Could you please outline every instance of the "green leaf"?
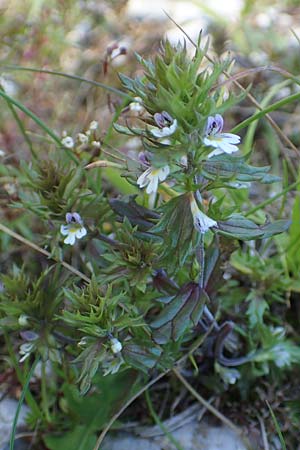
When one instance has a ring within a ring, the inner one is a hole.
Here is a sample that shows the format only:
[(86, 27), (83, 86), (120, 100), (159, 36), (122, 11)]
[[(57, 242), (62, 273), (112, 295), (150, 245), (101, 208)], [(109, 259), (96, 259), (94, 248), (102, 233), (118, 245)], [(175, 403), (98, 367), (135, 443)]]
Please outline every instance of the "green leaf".
[(136, 194), (122, 200), (118, 199), (110, 199), (109, 203), (114, 212), (119, 215), (122, 222), (125, 216), (129, 221), (133, 227), (137, 225), (140, 230), (145, 231), (149, 230), (153, 225), (153, 220), (158, 219), (160, 215), (140, 205), (135, 202)]
[(244, 157), (233, 157), (230, 155), (222, 154), (209, 159), (204, 164), (202, 173), (206, 178), (216, 180), (214, 179), (226, 181), (234, 179), (241, 182), (259, 181), (267, 184), (280, 181), (279, 177), (268, 174), (270, 168), (269, 166), (261, 167), (254, 167), (247, 164)]
[(299, 250), (300, 234), (300, 199), (299, 192), (295, 199), (292, 212), (292, 223), (289, 230), (289, 243), (287, 251), (287, 259), (290, 270), (295, 274), (298, 275), (300, 268), (300, 254)]
[(85, 426), (80, 425), (71, 430), (67, 431), (62, 434), (56, 435), (52, 434), (48, 434), (44, 437), (44, 441), (47, 447), (51, 450), (87, 450), (91, 449), (95, 446), (97, 438), (95, 433), (88, 434)]
[(244, 240), (249, 240), (261, 238), (263, 236), (263, 232), (258, 225), (249, 219), (247, 219), (241, 215), (237, 214), (233, 214), (227, 221), (222, 221), (218, 222), (218, 228), (214, 228), (217, 232), (225, 236), (230, 238), (234, 238)]
[(163, 238), (163, 242), (161, 246), (161, 259), (163, 264), (167, 265), (170, 272), (177, 267), (181, 267), (184, 263), (192, 248), (193, 244), (192, 238), (194, 229), (192, 215), (190, 209), (189, 194), (183, 194), (171, 200), (162, 207), (163, 213), (159, 222), (150, 231), (159, 235)]
[(175, 341), (179, 339), (187, 328), (197, 324), (202, 314), (204, 305), (208, 300), (207, 294), (195, 282), (190, 282), (185, 284), (161, 312), (157, 318), (151, 323), (151, 327), (154, 329), (153, 336), (154, 339), (157, 343), (162, 344), (166, 343), (170, 338)]
[(263, 234), (262, 238), (268, 238), (273, 236), (284, 232), (287, 231), (290, 226), (292, 222), (289, 220), (278, 220), (272, 223), (268, 223), (262, 226), (261, 229), (263, 232)]
[(131, 366), (146, 373), (156, 365), (161, 354), (161, 349), (153, 345), (152, 341), (141, 343), (140, 341), (138, 343), (131, 341), (129, 343), (125, 344), (122, 351), (122, 355), (127, 363)]
[(234, 214), (226, 221), (218, 221), (218, 228), (215, 228), (216, 232), (230, 238), (234, 238), (242, 240), (263, 239), (271, 237), (275, 235), (283, 232), (287, 230), (291, 222), (287, 220), (279, 220), (272, 223), (267, 223), (263, 225), (259, 226), (249, 219), (246, 218), (239, 214)]
[(249, 305), (246, 313), (249, 319), (251, 329), (261, 324), (263, 324), (263, 318), (265, 311), (269, 309), (269, 306), (266, 301), (262, 298), (254, 291), (252, 291), (249, 295), (247, 299), (249, 303)]

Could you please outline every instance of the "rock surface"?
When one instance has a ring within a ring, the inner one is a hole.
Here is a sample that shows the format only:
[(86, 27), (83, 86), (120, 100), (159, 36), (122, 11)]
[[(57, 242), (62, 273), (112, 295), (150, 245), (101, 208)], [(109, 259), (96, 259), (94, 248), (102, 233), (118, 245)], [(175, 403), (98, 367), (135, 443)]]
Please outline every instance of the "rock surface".
[[(5, 398), (0, 402), (0, 449), (9, 441), (13, 422), (18, 404), (16, 400)], [(25, 426), (26, 424), (25, 420), (26, 416), (29, 411), (28, 406), (22, 405), (18, 420), (18, 427)]]
[[(171, 433), (173, 437), (180, 445), (185, 450), (247, 450), (240, 437), (235, 434), (232, 430), (225, 426), (218, 427), (210, 425), (205, 421), (200, 423), (195, 420), (193, 422), (175, 430)], [(145, 438), (137, 437), (132, 434), (122, 432), (112, 436), (108, 436), (104, 442), (102, 450), (176, 450), (176, 448), (165, 435), (149, 438)]]

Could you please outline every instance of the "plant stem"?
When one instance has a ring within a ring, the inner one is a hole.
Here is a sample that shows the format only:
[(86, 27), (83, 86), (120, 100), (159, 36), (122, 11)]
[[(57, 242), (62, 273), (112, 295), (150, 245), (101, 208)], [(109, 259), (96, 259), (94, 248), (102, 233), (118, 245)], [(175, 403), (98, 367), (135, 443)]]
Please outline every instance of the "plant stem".
[(50, 415), (49, 408), (47, 392), (47, 388), (46, 369), (46, 361), (42, 360), (41, 365), (41, 390), (42, 402), (41, 400), (43, 410), (45, 417), (47, 423), (51, 423), (52, 420)]

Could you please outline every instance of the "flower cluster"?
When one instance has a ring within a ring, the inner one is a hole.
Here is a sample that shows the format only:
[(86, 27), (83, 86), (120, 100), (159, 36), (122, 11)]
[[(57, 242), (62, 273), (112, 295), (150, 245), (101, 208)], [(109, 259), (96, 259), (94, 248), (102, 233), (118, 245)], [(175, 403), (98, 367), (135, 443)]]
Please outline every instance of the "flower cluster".
[(74, 149), (76, 146), (76, 150), (83, 150), (86, 146), (90, 145), (95, 148), (100, 148), (101, 144), (99, 140), (97, 140), (96, 136), (96, 132), (98, 128), (98, 121), (93, 120), (86, 131), (78, 133), (75, 140), (74, 140), (72, 136), (67, 135), (65, 130), (62, 135), (63, 136), (61, 142), (64, 147), (70, 149)]
[[(209, 116), (207, 120), (206, 126), (202, 141), (204, 147), (214, 147), (213, 151), (207, 155), (208, 159), (223, 153), (230, 154), (239, 150), (236, 144), (240, 144), (240, 137), (231, 133), (223, 133), (224, 119), (219, 113), (214, 116)], [(158, 167), (152, 166), (149, 160), (144, 154), (140, 155), (140, 162), (148, 168), (137, 178), (137, 183), (140, 188), (146, 188), (146, 193), (150, 195), (155, 195), (157, 191), (159, 183), (165, 181), (171, 172), (170, 165), (168, 164)], [(158, 127), (149, 130), (153, 136), (158, 139), (169, 137), (176, 132), (178, 125), (177, 119), (175, 119), (166, 111), (159, 113), (155, 113), (153, 118)], [(217, 227), (217, 222), (213, 219), (209, 218), (198, 206), (193, 194), (190, 194), (190, 207), (193, 219), (195, 229), (202, 234), (206, 233), (211, 227)], [(186, 170), (187, 166), (187, 157), (185, 155), (180, 157), (180, 163)]]

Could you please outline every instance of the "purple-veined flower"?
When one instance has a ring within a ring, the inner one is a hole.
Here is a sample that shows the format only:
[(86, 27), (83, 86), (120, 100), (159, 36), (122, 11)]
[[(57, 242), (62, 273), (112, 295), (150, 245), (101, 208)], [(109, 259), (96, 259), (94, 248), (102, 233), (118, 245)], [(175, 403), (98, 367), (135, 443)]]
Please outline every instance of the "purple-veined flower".
[(193, 218), (194, 226), (198, 232), (199, 231), (202, 234), (206, 233), (211, 227), (215, 227), (217, 226), (217, 222), (209, 217), (204, 213), (200, 210), (194, 197), (192, 193), (190, 196), (190, 203), (191, 211)]
[(147, 186), (146, 191), (147, 195), (148, 194), (156, 193), (158, 186), (159, 182), (161, 182), (165, 181), (168, 176), (170, 172), (170, 169), (168, 165), (167, 165), (160, 168), (155, 168), (151, 166), (146, 169), (140, 176), (137, 180), (137, 183), (140, 188), (143, 188)]
[(164, 111), (163, 112), (154, 114), (154, 119), (156, 123), (158, 126), (158, 128), (154, 128), (150, 130), (153, 136), (157, 138), (161, 138), (170, 136), (171, 135), (176, 131), (177, 127), (177, 120), (172, 118), (168, 112)]
[(224, 122), (222, 117), (219, 113), (214, 116), (209, 116), (208, 119), (206, 129), (205, 136), (203, 140), (204, 145), (216, 148), (208, 156), (208, 158), (224, 153), (230, 154), (235, 152), (240, 149), (234, 144), (240, 144), (240, 136), (230, 133), (222, 133)]
[(61, 225), (60, 231), (62, 235), (66, 236), (67, 237), (63, 240), (65, 244), (74, 245), (76, 238), (80, 239), (86, 235), (87, 231), (85, 227), (83, 226), (83, 222), (80, 215), (78, 213), (74, 212), (75, 213), (67, 213), (66, 215), (66, 219), (67, 225)]

